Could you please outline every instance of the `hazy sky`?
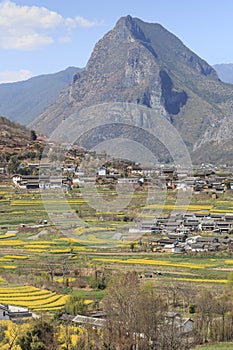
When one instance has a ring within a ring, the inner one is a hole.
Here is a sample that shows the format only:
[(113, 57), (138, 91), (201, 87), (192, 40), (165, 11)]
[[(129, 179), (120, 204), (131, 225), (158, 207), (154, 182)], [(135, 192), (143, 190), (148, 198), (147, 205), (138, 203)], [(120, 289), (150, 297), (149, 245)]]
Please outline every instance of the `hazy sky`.
[(232, 43), (233, 31), (233, 0), (116, 0), (39, 0), (6, 0), (0, 2), (0, 82), (23, 80), (36, 75), (57, 72), (70, 66), (85, 67), (95, 43), (108, 31), (113, 28), (117, 20), (122, 16), (129, 15), (140, 18), (145, 21), (159, 23), (182, 40), (184, 44), (212, 65), (218, 63), (233, 63), (233, 47)]

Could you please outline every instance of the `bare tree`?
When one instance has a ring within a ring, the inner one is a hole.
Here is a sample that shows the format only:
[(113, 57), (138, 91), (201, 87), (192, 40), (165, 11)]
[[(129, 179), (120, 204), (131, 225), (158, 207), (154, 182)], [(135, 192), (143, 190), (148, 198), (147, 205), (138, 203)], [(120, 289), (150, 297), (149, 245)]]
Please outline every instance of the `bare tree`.
[(106, 294), (104, 302), (104, 308), (108, 316), (108, 320), (104, 332), (104, 343), (113, 346), (113, 349), (118, 347), (121, 349), (130, 350), (132, 346), (136, 345), (137, 320), (137, 303), (139, 299), (140, 291), (140, 287), (139, 280), (135, 272), (130, 272), (126, 274), (120, 274), (118, 273), (114, 275)]
[(220, 323), (218, 328), (220, 332), (220, 335), (219, 340), (222, 341), (228, 340), (228, 338), (226, 334), (228, 324), (229, 326), (229, 321), (227, 318), (227, 313), (231, 311), (232, 309), (232, 302), (230, 297), (226, 294), (222, 294), (216, 298), (215, 306), (215, 310), (217, 315), (220, 315), (221, 319), (221, 323)]
[(113, 277), (104, 300), (104, 307), (107, 314), (107, 321), (105, 329), (103, 331), (104, 349), (113, 350), (154, 350), (185, 350), (190, 349), (193, 344), (193, 337), (185, 333), (181, 326), (182, 318), (168, 317), (168, 314), (174, 314), (167, 311), (169, 304), (165, 302), (164, 296), (160, 294), (161, 290), (158, 289), (153, 282), (147, 282), (143, 283), (133, 271), (125, 274), (116, 273)]
[(214, 316), (215, 308), (215, 297), (214, 293), (209, 290), (204, 290), (197, 296), (196, 301), (196, 313), (197, 311), (196, 318), (196, 333), (195, 331), (196, 339), (197, 343), (202, 343), (207, 342), (209, 337), (211, 338), (212, 336), (212, 325)]

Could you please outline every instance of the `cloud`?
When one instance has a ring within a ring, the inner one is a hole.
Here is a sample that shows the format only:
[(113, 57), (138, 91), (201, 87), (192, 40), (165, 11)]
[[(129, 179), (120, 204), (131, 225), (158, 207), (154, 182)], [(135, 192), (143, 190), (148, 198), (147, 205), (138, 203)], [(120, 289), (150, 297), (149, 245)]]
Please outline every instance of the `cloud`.
[(0, 40), (1, 48), (6, 50), (10, 49), (29, 50), (27, 49), (33, 50), (45, 46), (54, 42), (52, 37), (47, 36), (43, 35), (39, 35), (38, 33), (31, 33), (27, 35), (15, 36), (17, 35), (5, 37), (0, 38)]
[(66, 18), (54, 11), (52, 11), (44, 7), (32, 6), (20, 6), (9, 0), (0, 2), (0, 29), (1, 33), (0, 38), (0, 48), (6, 50), (10, 49), (23, 50), (33, 50), (38, 49), (47, 45), (50, 45), (57, 41), (59, 37), (67, 37), (71, 30), (79, 26), (85, 28), (92, 27), (101, 23), (91, 21), (79, 16), (72, 18)]
[(76, 18), (69, 18), (65, 19), (65, 22), (67, 26), (73, 28), (78, 26), (83, 27), (92, 27), (100, 24), (103, 22), (90, 21), (82, 17), (78, 16), (74, 17)]
[(32, 72), (28, 70), (24, 69), (22, 69), (18, 71), (10, 71), (6, 70), (4, 71), (0, 71), (0, 84), (3, 83), (7, 83), (19, 81), (26, 80), (32, 77)]

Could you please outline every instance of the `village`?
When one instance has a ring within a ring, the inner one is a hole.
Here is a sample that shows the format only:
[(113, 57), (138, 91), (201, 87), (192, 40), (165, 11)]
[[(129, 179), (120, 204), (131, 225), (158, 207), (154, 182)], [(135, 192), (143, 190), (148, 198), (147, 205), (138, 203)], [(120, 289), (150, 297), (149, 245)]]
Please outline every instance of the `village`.
[[(55, 161), (47, 162), (43, 161), (30, 163), (26, 162), (19, 165), (15, 173), (10, 177), (15, 190), (26, 191), (30, 193), (48, 191), (61, 191), (68, 192), (91, 183), (97, 186), (109, 189), (114, 187), (118, 184), (133, 186), (136, 190), (155, 186), (160, 190), (172, 193), (191, 191), (193, 196), (204, 196), (214, 201), (225, 193), (233, 191), (233, 171), (231, 167), (216, 168), (210, 164), (196, 169), (184, 169), (176, 168), (172, 165), (160, 164), (143, 165), (132, 161), (112, 158), (108, 156), (106, 152), (98, 153), (94, 151), (87, 151), (79, 147), (74, 146), (60, 162)], [(149, 219), (141, 218), (136, 227), (128, 229), (146, 238), (147, 249), (156, 252), (163, 252), (180, 253), (232, 251), (233, 247), (233, 214), (228, 212), (218, 213), (212, 213), (207, 210), (196, 210), (183, 213), (168, 213)], [(61, 149), (57, 148), (54, 153), (58, 155)], [(1, 175), (4, 176), (4, 168)]]

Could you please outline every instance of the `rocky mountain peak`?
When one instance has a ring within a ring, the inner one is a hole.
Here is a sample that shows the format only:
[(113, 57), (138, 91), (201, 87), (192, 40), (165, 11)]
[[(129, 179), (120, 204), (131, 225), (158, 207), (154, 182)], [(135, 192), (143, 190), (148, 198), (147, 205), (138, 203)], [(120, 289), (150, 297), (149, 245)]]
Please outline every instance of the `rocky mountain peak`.
[(177, 129), (190, 150), (196, 150), (202, 145), (213, 140), (221, 140), (230, 137), (233, 133), (231, 118), (233, 114), (233, 87), (220, 82), (216, 72), (207, 62), (199, 57), (183, 44), (181, 40), (157, 23), (147, 23), (137, 18), (127, 16), (119, 19), (114, 28), (104, 35), (96, 44), (85, 69), (75, 74), (72, 83), (68, 89), (62, 93), (59, 99), (34, 121), (30, 126), (46, 134), (51, 132), (65, 119), (77, 110), (107, 102), (129, 102), (144, 105), (155, 110), (160, 116), (169, 120)]
[[(85, 99), (85, 103), (90, 104), (93, 99), (93, 90), (94, 86), (98, 87), (95, 91), (95, 101), (101, 102), (114, 101), (125, 101), (145, 104), (149, 107), (158, 105), (164, 116), (167, 114), (165, 108), (160, 105), (161, 92), (158, 88), (158, 84), (160, 79), (159, 74), (160, 69), (155, 59), (157, 56), (142, 30), (135, 20), (131, 16), (120, 18), (113, 30), (109, 32), (97, 43), (87, 64), (85, 71), (74, 76), (72, 87), (70, 93), (70, 98), (73, 103), (79, 103)], [(152, 95), (151, 86), (157, 92)]]
[(136, 20), (129, 15), (125, 17), (121, 17), (116, 24), (115, 28), (114, 28), (116, 32), (119, 39), (124, 39), (133, 40), (131, 39), (139, 40), (143, 42), (148, 42), (150, 41), (146, 38), (144, 33), (138, 24)]

